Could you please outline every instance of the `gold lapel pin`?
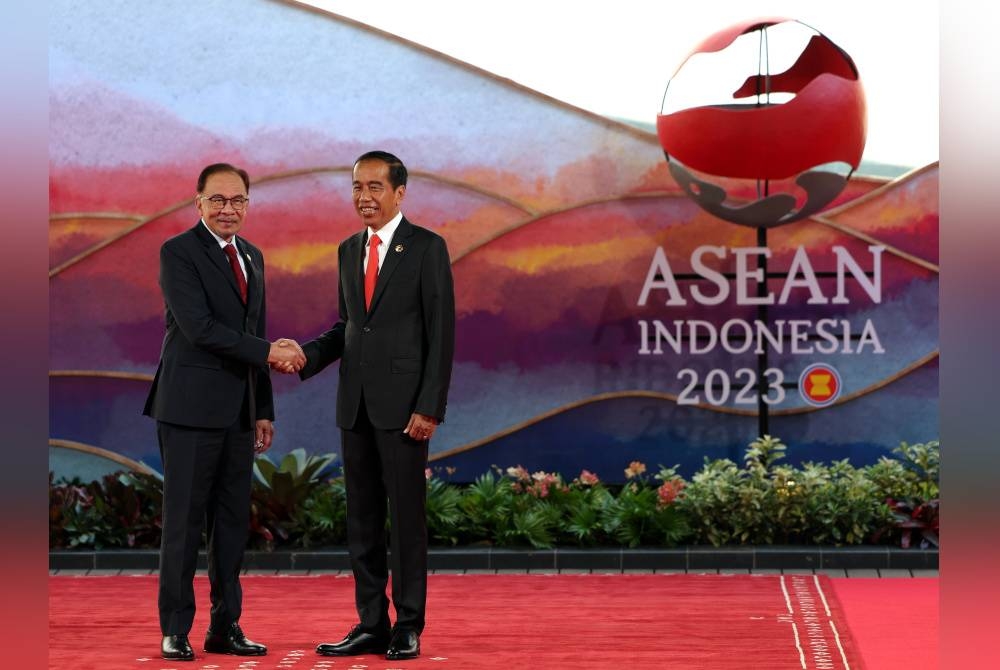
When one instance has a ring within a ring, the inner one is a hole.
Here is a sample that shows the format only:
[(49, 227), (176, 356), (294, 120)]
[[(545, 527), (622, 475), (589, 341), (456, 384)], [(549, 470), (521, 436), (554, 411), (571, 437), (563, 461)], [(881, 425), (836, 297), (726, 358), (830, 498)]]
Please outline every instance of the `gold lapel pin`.
[(251, 261), (252, 260), (250, 254), (248, 253), (245, 254), (247, 261)]
[(401, 244), (397, 244), (394, 248), (395, 252), (400, 253), (404, 250), (404, 246)]

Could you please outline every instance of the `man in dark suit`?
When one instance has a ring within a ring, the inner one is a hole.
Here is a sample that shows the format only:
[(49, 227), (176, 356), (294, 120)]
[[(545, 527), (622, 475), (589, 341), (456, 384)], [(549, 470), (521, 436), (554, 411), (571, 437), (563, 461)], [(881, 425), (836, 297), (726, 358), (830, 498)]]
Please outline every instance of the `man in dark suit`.
[[(444, 417), (453, 359), (455, 314), (451, 265), (445, 242), (439, 235), (409, 222), (399, 210), (406, 191), (407, 170), (393, 154), (377, 151), (361, 155), (353, 167), (353, 203), (365, 227), (339, 246), (339, 320), (329, 331), (303, 346), (307, 361), (299, 376), (306, 380), (340, 357), (337, 420), (341, 430), (347, 506), (347, 542), (355, 583), (356, 606), (360, 621), (342, 641), (317, 645), (318, 654), (335, 656), (378, 653), (393, 661), (419, 656), (419, 636), (424, 628), (427, 583), (426, 470), (429, 440)], [(392, 575), (392, 601), (396, 614), (395, 626), (390, 626), (386, 588), (390, 567)], [(391, 531), (389, 535), (390, 562), (386, 555), (386, 523), (387, 501)]]
[(203, 649), (208, 652), (255, 656), (266, 654), (266, 647), (248, 640), (238, 624), (243, 606), (239, 574), (248, 534), (253, 452), (263, 452), (272, 445), (274, 412), (268, 364), (284, 363), (292, 370), (305, 362), (295, 342), (271, 343), (266, 339), (264, 263), (260, 249), (235, 235), (241, 230), (248, 207), (249, 178), (246, 172), (227, 163), (208, 165), (198, 177), (196, 203), (202, 219), (191, 229), (166, 241), (161, 247), (159, 281), (164, 298), (166, 331), (159, 364), (143, 413), (156, 419), (164, 477), (163, 508), (158, 603), (163, 657), (170, 660), (194, 660), (188, 637), (195, 611), (193, 583), (202, 531), (207, 521), (208, 571), (211, 587), (211, 618)]

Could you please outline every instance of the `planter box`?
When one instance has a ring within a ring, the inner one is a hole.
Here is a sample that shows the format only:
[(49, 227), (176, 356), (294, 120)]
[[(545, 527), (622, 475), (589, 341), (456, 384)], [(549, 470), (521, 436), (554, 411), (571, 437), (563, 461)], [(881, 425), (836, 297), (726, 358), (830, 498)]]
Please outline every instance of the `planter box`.
[[(938, 549), (905, 549), (883, 546), (831, 547), (796, 546), (730, 547), (693, 546), (674, 548), (593, 548), (520, 549), (484, 547), (429, 548), (429, 570), (518, 570), (531, 571), (588, 570), (615, 571), (650, 570), (731, 570), (854, 569), (937, 570), (939, 565)], [(52, 550), (49, 554), (49, 570), (157, 570), (159, 561), (158, 550)], [(294, 570), (351, 570), (345, 546), (311, 550), (248, 551), (245, 555), (243, 568), (281, 571)], [(203, 550), (199, 556), (198, 569), (206, 569), (207, 562)]]

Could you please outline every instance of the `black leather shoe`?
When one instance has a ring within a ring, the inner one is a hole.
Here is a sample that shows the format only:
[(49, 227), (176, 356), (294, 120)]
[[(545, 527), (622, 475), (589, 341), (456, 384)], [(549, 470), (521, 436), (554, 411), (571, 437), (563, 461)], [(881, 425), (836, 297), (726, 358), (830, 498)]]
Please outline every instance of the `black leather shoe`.
[(420, 652), (419, 637), (417, 633), (411, 629), (401, 628), (393, 631), (385, 658), (390, 661), (412, 659), (418, 657)]
[(385, 654), (389, 644), (389, 634), (376, 634), (364, 631), (360, 625), (355, 625), (343, 640), (335, 643), (320, 643), (316, 649), (317, 654), (327, 656), (346, 656), (364, 654)]
[(161, 644), (161, 652), (162, 658), (169, 660), (184, 661), (194, 661), (195, 655), (186, 634), (180, 634), (178, 635), (169, 635), (163, 636)]
[(209, 630), (206, 634), (204, 646), (204, 651), (208, 652), (241, 656), (261, 656), (266, 654), (267, 650), (266, 646), (253, 642), (246, 637), (238, 623), (234, 622), (220, 631)]

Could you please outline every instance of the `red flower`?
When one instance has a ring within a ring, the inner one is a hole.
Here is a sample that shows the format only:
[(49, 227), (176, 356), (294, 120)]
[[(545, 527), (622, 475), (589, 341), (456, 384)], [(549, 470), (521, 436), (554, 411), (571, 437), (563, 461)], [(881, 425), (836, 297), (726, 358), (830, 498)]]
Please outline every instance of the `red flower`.
[(668, 506), (673, 503), (685, 486), (685, 482), (679, 478), (666, 481), (657, 489), (658, 501), (658, 506), (661, 508)]

